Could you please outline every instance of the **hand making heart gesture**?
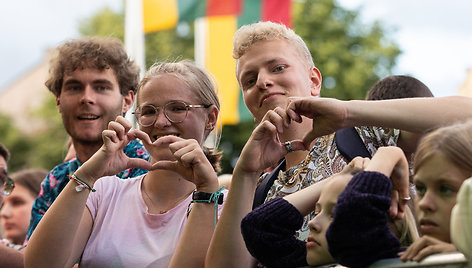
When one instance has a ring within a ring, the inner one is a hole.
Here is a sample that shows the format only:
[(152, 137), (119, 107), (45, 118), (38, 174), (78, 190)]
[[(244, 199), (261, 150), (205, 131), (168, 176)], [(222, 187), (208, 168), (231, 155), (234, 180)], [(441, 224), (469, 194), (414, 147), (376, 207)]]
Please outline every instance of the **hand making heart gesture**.
[(280, 142), (278, 135), (286, 129), (290, 127), (291, 121), (289, 117), (282, 108), (277, 107), (273, 110), (267, 112), (260, 124), (256, 127), (243, 149), (237, 164), (241, 169), (242, 171), (250, 173), (260, 173), (266, 168), (274, 165), (283, 157), (288, 153), (299, 150), (304, 150), (305, 147), (301, 140), (296, 140), (285, 143)]
[(108, 129), (102, 132), (103, 145), (93, 156), (80, 167), (80, 173), (82, 177), (92, 184), (98, 179), (102, 177), (116, 174), (128, 168), (137, 168), (149, 170), (154, 169), (153, 165), (144, 159), (136, 158), (130, 158), (124, 153), (123, 148), (132, 140), (145, 136), (149, 139), (148, 135), (139, 130), (134, 130), (130, 131), (131, 125), (124, 117), (118, 116), (115, 121), (111, 121), (108, 126)]

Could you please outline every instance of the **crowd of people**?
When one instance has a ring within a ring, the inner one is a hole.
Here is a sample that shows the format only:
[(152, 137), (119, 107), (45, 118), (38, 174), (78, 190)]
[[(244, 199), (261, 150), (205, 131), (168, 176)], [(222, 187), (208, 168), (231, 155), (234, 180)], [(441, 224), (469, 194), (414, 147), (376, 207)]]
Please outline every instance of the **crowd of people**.
[[(0, 266), (13, 267), (191, 267), (296, 267), (338, 264), (350, 267), (365, 267), (381, 259), (397, 258), (403, 261), (420, 261), (431, 254), (462, 251), (467, 258), (472, 258), (472, 206), (470, 194), (472, 182), (472, 99), (458, 96), (436, 98), (422, 82), (410, 76), (396, 75), (383, 78), (370, 89), (365, 100), (345, 101), (321, 97), (322, 76), (302, 38), (284, 25), (271, 22), (259, 22), (241, 27), (234, 35), (233, 57), (236, 61), (236, 75), (246, 105), (258, 124), (242, 150), (230, 180), (218, 180), (220, 152), (216, 146), (210, 147), (205, 142), (211, 132), (217, 132), (220, 104), (214, 79), (207, 71), (188, 60), (154, 63), (139, 82), (139, 69), (126, 53), (121, 42), (115, 39), (94, 37), (71, 40), (59, 46), (52, 61), (46, 86), (55, 96), (65, 129), (70, 136), (68, 157), (50, 171), (27, 170), (8, 175), (9, 150), (0, 145), (1, 223), (4, 238), (0, 244)], [(135, 129), (124, 117), (135, 101), (137, 105), (133, 112), (140, 129)]]

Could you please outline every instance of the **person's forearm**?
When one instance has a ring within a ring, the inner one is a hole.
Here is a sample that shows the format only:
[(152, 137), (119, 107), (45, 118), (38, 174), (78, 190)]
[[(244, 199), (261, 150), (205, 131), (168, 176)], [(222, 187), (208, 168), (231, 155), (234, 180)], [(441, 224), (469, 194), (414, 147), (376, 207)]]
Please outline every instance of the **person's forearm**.
[(348, 106), (348, 111), (347, 126), (376, 126), (400, 129), (418, 133), (422, 133), (443, 125), (447, 125), (460, 120), (465, 120), (472, 117), (472, 98), (453, 96), (452, 97), (430, 98), (419, 98), (373, 101), (361, 101), (357, 100), (349, 101)]
[(325, 184), (332, 178), (329, 177), (299, 191), (286, 196), (283, 198), (290, 203), (304, 216), (308, 215), (309, 213), (313, 211), (323, 189)]
[[(215, 203), (213, 202), (208, 203), (204, 202), (195, 202), (192, 208), (176, 249), (169, 265), (170, 268), (191, 267), (204, 267), (205, 263), (205, 259), (215, 227), (215, 219), (219, 216), (215, 214)], [(215, 175), (215, 179), (207, 188), (196, 187), (198, 192), (215, 193), (218, 191), (218, 182)]]
[(249, 174), (239, 171), (237, 166), (234, 172), (230, 190), (227, 197), (222, 214), (218, 223), (210, 245), (206, 259), (205, 267), (246, 267), (250, 256), (247, 250), (241, 233), (240, 226), (242, 218), (251, 211), (258, 175), (254, 173)]
[(204, 264), (206, 255), (214, 229), (215, 210), (214, 203), (195, 203), (193, 206), (179, 242), (171, 261), (169, 267), (204, 267)]
[(8, 247), (3, 244), (0, 244), (0, 267), (6, 267), (17, 268), (24, 267), (24, 258), (23, 253), (17, 250)]
[(71, 180), (49, 209), (32, 235), (27, 247), (25, 255), (25, 267), (65, 267), (72, 262), (71, 257), (74, 239), (84, 212), (86, 202), (90, 191), (86, 189), (80, 192), (76, 192), (75, 187), (78, 185)]

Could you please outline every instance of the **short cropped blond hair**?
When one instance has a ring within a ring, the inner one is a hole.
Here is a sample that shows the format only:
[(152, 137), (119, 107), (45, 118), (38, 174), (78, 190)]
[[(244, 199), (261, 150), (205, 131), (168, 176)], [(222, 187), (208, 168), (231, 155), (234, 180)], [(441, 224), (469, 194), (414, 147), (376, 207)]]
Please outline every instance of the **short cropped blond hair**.
[(315, 67), (313, 59), (311, 54), (303, 39), (292, 30), (286, 27), (285, 25), (267, 21), (264, 21), (242, 26), (241, 28), (237, 30), (233, 38), (233, 50), (232, 54), (233, 58), (237, 60), (241, 58), (251, 47), (253, 45), (259, 41), (281, 40), (285, 40), (292, 44), (308, 67)]

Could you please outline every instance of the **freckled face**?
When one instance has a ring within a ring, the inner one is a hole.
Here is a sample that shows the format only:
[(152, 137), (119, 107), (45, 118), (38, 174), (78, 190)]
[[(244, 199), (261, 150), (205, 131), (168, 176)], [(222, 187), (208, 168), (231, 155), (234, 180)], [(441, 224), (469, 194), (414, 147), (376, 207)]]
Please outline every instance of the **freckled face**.
[(444, 157), (441, 153), (437, 153), (425, 161), (417, 171), (414, 177), (414, 183), (416, 187), (415, 207), (420, 231), (423, 235), (428, 235), (446, 242), (450, 242), (450, 220), (452, 208), (456, 203), (456, 197), (461, 185), (467, 177), (454, 165)]
[(256, 120), (260, 121), (268, 110), (278, 107), (286, 108), (289, 97), (319, 96), (321, 85), (321, 74), (316, 68), (308, 66), (293, 46), (288, 41), (282, 40), (271, 40), (269, 41), (260, 41), (254, 44), (238, 61), (237, 77), (243, 92), (244, 101)]

